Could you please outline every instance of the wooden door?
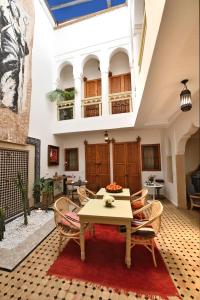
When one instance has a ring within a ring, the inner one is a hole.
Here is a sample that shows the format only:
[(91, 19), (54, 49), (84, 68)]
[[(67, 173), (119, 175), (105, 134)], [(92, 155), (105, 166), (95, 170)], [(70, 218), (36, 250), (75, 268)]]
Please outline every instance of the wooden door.
[(86, 142), (85, 149), (85, 154), (86, 174), (86, 178), (88, 182), (88, 188), (94, 191), (98, 190), (102, 187), (104, 187), (110, 183), (110, 159), (109, 144), (87, 144)]
[(122, 187), (130, 188), (131, 192), (131, 193), (136, 192), (141, 189), (141, 164), (140, 143), (138, 142), (128, 142), (124, 143), (114, 143), (113, 146), (113, 175), (114, 181), (118, 184), (124, 186)]

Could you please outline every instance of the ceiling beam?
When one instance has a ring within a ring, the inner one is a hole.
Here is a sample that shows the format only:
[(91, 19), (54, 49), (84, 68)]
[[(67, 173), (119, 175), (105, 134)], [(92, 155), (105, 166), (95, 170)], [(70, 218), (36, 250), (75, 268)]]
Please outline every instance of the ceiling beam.
[(84, 3), (93, 1), (91, 0), (73, 0), (73, 1), (66, 3), (54, 6), (53, 6), (49, 9), (51, 9), (51, 11), (57, 10), (68, 7), (73, 6)]

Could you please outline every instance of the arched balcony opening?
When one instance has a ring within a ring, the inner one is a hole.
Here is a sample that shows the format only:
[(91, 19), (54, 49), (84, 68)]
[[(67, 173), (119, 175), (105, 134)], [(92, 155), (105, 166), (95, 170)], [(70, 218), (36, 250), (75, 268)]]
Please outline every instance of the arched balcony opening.
[(118, 49), (113, 52), (111, 58), (110, 57), (109, 76), (109, 106), (110, 114), (114, 114), (131, 112), (132, 110), (131, 91), (131, 75), (129, 63), (129, 58), (125, 50)]
[(86, 62), (83, 67), (83, 79), (84, 83), (83, 88), (84, 88), (83, 95), (84, 93), (84, 98), (82, 101), (82, 116), (86, 118), (89, 117), (101, 116), (101, 80), (100, 63), (98, 59), (93, 57), (86, 61)]
[(74, 106), (75, 92), (74, 83), (73, 70), (73, 66), (70, 64), (66, 64), (62, 66), (60, 70), (58, 87), (62, 92), (62, 100), (57, 103), (58, 111), (58, 119), (59, 121), (73, 119), (74, 117)]

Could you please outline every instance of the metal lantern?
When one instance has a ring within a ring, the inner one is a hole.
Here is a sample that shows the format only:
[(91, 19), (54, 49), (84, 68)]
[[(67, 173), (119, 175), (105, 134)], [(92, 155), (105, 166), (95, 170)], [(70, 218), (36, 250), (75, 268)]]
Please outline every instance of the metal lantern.
[(108, 132), (106, 131), (105, 130), (104, 137), (105, 142), (109, 142)]
[(180, 96), (180, 106), (181, 110), (185, 112), (186, 111), (192, 110), (190, 109), (192, 108), (191, 93), (189, 89), (188, 91), (187, 85), (186, 85), (188, 81), (188, 79), (185, 79), (180, 82), (184, 85), (185, 89), (181, 91)]

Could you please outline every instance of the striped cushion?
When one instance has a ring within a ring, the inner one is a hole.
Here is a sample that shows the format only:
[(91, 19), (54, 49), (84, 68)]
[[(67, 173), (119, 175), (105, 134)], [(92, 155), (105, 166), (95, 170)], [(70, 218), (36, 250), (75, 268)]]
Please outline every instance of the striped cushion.
[(65, 217), (66, 218), (62, 218), (60, 221), (61, 224), (67, 226), (77, 229), (80, 229), (80, 225), (79, 216), (74, 212), (69, 211), (64, 213)]

